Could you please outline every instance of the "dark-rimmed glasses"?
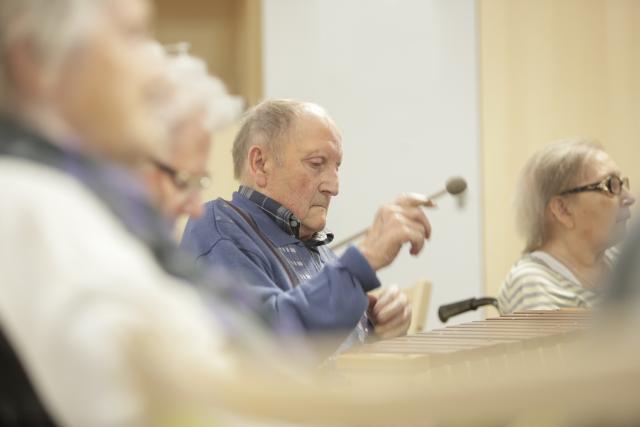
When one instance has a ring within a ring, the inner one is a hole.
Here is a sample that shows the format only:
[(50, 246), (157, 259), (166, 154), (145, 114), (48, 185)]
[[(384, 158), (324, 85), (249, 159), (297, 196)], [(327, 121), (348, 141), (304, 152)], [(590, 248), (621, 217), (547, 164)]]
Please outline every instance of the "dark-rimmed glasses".
[(211, 179), (209, 175), (205, 173), (191, 173), (177, 170), (174, 168), (156, 159), (151, 159), (151, 163), (161, 171), (171, 178), (174, 185), (179, 189), (183, 191), (192, 191), (197, 190), (199, 191), (208, 188), (211, 184)]
[(609, 175), (599, 182), (578, 187), (561, 192), (560, 195), (564, 195), (585, 192), (594, 191), (605, 192), (613, 195), (617, 195), (621, 194), (623, 188), (629, 190), (630, 188), (629, 178), (625, 177), (619, 177), (615, 175)]

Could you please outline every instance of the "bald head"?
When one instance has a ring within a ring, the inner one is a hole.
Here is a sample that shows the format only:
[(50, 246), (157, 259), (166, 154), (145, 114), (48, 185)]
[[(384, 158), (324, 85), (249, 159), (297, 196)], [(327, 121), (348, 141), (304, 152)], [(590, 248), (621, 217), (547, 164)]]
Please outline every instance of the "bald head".
[(247, 159), (250, 148), (257, 145), (272, 153), (276, 159), (280, 159), (284, 145), (292, 140), (296, 128), (304, 117), (319, 120), (336, 133), (339, 134), (335, 125), (324, 109), (317, 104), (292, 100), (266, 100), (249, 110), (245, 116), (242, 126), (233, 144), (234, 177), (244, 182), (246, 178)]

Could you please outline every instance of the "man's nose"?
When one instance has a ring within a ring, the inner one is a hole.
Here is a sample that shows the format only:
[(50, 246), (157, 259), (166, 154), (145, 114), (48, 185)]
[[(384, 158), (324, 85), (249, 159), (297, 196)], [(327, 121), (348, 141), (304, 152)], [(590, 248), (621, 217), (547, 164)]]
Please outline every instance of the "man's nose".
[(332, 171), (324, 182), (321, 190), (323, 193), (327, 193), (332, 196), (337, 196), (339, 193), (339, 177), (337, 171)]

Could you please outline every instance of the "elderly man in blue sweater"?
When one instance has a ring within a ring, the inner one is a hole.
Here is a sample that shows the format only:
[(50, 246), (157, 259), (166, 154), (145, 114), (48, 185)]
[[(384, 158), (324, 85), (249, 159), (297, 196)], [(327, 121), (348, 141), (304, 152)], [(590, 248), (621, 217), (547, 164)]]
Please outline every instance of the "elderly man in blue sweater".
[(381, 207), (363, 240), (356, 246), (351, 246), (338, 258), (327, 246), (334, 236), (324, 231), (330, 201), (339, 191), (339, 169), (342, 158), (341, 134), (327, 114), (319, 105), (289, 100), (268, 100), (253, 108), (247, 115), (233, 145), (234, 172), (241, 185), (230, 202), (219, 198), (205, 204), (203, 215), (188, 222), (181, 245), (196, 256), (199, 263), (225, 270), (240, 282), (245, 282), (254, 290), (268, 316), (287, 325), (294, 321), (307, 333), (328, 333), (351, 332), (341, 348), (364, 341), (372, 328), (377, 336), (386, 338), (406, 334), (410, 322), (411, 312), (407, 299), (396, 287), (387, 288), (376, 298), (366, 294), (380, 286), (376, 271), (390, 264), (395, 258), (404, 244), (409, 243), (414, 256), (421, 251), (431, 232), (430, 224), (421, 207), (430, 202), (420, 195), (405, 194), (392, 203)]

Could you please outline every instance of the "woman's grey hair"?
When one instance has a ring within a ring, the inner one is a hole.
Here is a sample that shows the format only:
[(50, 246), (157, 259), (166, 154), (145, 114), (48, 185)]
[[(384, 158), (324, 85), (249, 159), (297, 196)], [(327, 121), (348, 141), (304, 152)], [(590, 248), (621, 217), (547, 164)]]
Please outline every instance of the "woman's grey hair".
[[(187, 53), (185, 48), (175, 53), (170, 52), (159, 44), (151, 42), (150, 48), (163, 57), (166, 65), (166, 77), (173, 90), (173, 96), (170, 97), (170, 101), (160, 108), (163, 120), (170, 125), (177, 123), (183, 120), (200, 107), (204, 113), (203, 126), (208, 132), (215, 132), (229, 125), (239, 117), (242, 111), (244, 103), (240, 97), (230, 95), (227, 91), (226, 87), (220, 79), (208, 73), (206, 63), (201, 59)], [(187, 44), (180, 44), (187, 47)]]
[(312, 107), (320, 108), (314, 104), (284, 99), (286, 100), (266, 100), (249, 110), (244, 117), (241, 128), (234, 141), (232, 152), (234, 167), (234, 176), (237, 180), (242, 178), (249, 149), (255, 145), (261, 145), (266, 147), (275, 155), (276, 159), (280, 158), (282, 143), (289, 137), (291, 129), (295, 124), (297, 119)]
[(551, 199), (566, 190), (579, 184), (587, 170), (587, 166), (595, 154), (603, 151), (601, 145), (595, 141), (584, 139), (572, 139), (559, 141), (548, 145), (533, 155), (522, 170), (517, 187), (515, 206), (517, 227), (526, 239), (525, 253), (531, 252), (541, 247), (549, 238), (549, 227), (546, 216), (546, 209)]
[(54, 69), (61, 63), (68, 49), (82, 37), (83, 31), (87, 30), (92, 24), (91, 14), (97, 11), (97, 6), (106, 4), (107, 0), (1, 0), (0, 5), (0, 111), (5, 111), (9, 109), (12, 103), (13, 91), (7, 67), (7, 52), (11, 45), (17, 41), (26, 41), (33, 50), (36, 60), (48, 70)]

